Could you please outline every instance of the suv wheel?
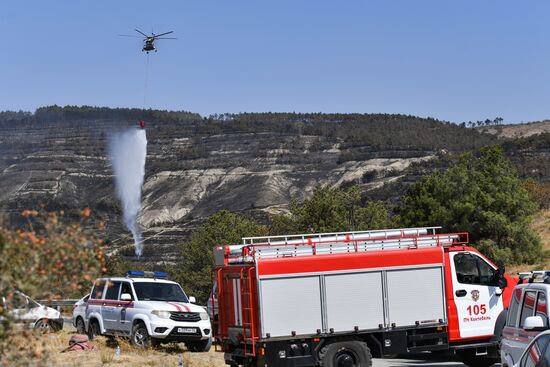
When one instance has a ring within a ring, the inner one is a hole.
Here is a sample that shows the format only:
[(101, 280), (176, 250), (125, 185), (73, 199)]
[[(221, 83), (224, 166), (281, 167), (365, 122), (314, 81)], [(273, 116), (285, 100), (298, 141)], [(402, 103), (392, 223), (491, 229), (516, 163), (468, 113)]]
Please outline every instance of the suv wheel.
[(149, 334), (147, 328), (143, 322), (139, 322), (134, 325), (132, 329), (131, 340), (132, 343), (135, 347), (144, 349), (146, 348), (150, 348), (157, 345), (157, 341), (152, 338)]
[(76, 329), (78, 334), (85, 334), (85, 325), (83, 319), (80, 317), (78, 317), (76, 321)]
[(100, 330), (99, 324), (97, 320), (93, 319), (91, 320), (90, 321), (88, 331), (88, 336), (89, 340), (92, 340), (97, 336), (101, 335)]
[(49, 321), (48, 319), (41, 319), (35, 322), (34, 329), (39, 331), (42, 333), (48, 333), (52, 331), (53, 330), (52, 325)]
[(185, 342), (186, 347), (187, 347), (190, 352), (207, 352), (210, 350), (212, 343), (212, 338), (208, 338), (207, 340)]

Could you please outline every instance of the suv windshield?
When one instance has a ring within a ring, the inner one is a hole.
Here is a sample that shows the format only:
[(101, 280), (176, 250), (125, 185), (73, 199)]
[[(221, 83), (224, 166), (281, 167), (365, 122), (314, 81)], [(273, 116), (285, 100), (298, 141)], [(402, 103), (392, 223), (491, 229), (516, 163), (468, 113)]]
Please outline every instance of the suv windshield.
[(146, 301), (172, 301), (188, 303), (187, 297), (181, 288), (178, 284), (168, 283), (144, 282), (134, 282), (134, 288), (138, 299)]

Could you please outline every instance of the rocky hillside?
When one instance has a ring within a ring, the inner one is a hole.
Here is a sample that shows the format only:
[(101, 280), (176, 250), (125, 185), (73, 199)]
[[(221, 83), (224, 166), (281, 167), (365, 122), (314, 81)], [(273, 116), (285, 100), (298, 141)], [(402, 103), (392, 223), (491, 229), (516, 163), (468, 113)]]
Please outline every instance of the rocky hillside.
[[(139, 221), (144, 231), (145, 245), (144, 256), (147, 261), (171, 260), (176, 254), (176, 246), (184, 241), (190, 230), (208, 216), (221, 209), (247, 212), (264, 221), (268, 221), (269, 214), (284, 211), (291, 200), (301, 200), (310, 194), (314, 186), (320, 184), (343, 185), (358, 183), (363, 187), (366, 196), (379, 199), (395, 199), (395, 191), (386, 188), (416, 181), (420, 173), (437, 167), (445, 154), (467, 150), (496, 142), (497, 138), (493, 135), (434, 120), (402, 115), (259, 114), (224, 115), (205, 118), (192, 114), (152, 113), (148, 111), (147, 122), (148, 149), (142, 211)], [(106, 152), (107, 139), (112, 132), (135, 125), (137, 116), (117, 110), (49, 107), (32, 114), (0, 114), (0, 210), (16, 225), (19, 211), (43, 205), (50, 210), (64, 209), (70, 215), (85, 207), (90, 207), (96, 216), (105, 220), (108, 251), (120, 251), (131, 257), (130, 239), (120, 220), (121, 210), (114, 193), (113, 175)]]

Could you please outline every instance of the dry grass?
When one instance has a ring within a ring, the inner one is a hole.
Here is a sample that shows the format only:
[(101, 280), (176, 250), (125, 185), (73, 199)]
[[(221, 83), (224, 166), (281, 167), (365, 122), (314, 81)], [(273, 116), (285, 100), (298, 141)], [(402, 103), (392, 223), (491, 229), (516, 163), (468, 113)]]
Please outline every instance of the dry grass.
[[(26, 348), (34, 351), (36, 356), (42, 356), (43, 364), (38, 361), (37, 365), (68, 367), (111, 366), (129, 367), (134, 366), (178, 366), (179, 359), (183, 357), (183, 366), (188, 367), (220, 367), (225, 366), (222, 353), (215, 352), (213, 347), (209, 353), (191, 353), (186, 350), (183, 344), (167, 344), (155, 349), (143, 350), (136, 349), (130, 345), (127, 339), (121, 338), (115, 338), (99, 337), (91, 342), (95, 347), (97, 351), (62, 352), (68, 345), (69, 340), (73, 333), (66, 331), (62, 332), (23, 338), (14, 338), (12, 345), (17, 348)], [(120, 357), (115, 357), (115, 349), (118, 344), (121, 349)]]
[(533, 224), (533, 228), (538, 232), (541, 237), (543, 245), (544, 250), (550, 250), (550, 210), (545, 210), (540, 212), (542, 213), (534, 220)]
[(550, 210), (543, 210), (535, 219), (532, 225), (535, 230), (541, 238), (543, 248), (544, 256), (539, 263), (530, 265), (526, 264), (515, 265), (507, 267), (507, 273), (515, 276), (519, 271), (525, 271), (546, 269), (550, 269)]
[(509, 138), (517, 138), (526, 137), (538, 134), (546, 133), (550, 132), (550, 120), (544, 120), (544, 121), (525, 123), (485, 127), (477, 128), (480, 130), (490, 134), (496, 135), (500, 137)]

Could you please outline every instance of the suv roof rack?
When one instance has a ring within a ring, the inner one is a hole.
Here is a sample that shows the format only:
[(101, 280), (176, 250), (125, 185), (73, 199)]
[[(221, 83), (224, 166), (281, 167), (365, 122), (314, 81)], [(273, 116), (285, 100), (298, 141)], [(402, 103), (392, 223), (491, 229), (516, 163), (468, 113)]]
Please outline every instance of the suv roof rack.
[(518, 272), (519, 279), (519, 283), (517, 284), (523, 284), (525, 280), (529, 283), (545, 283), (550, 284), (550, 270), (533, 270), (535, 271), (522, 272)]

